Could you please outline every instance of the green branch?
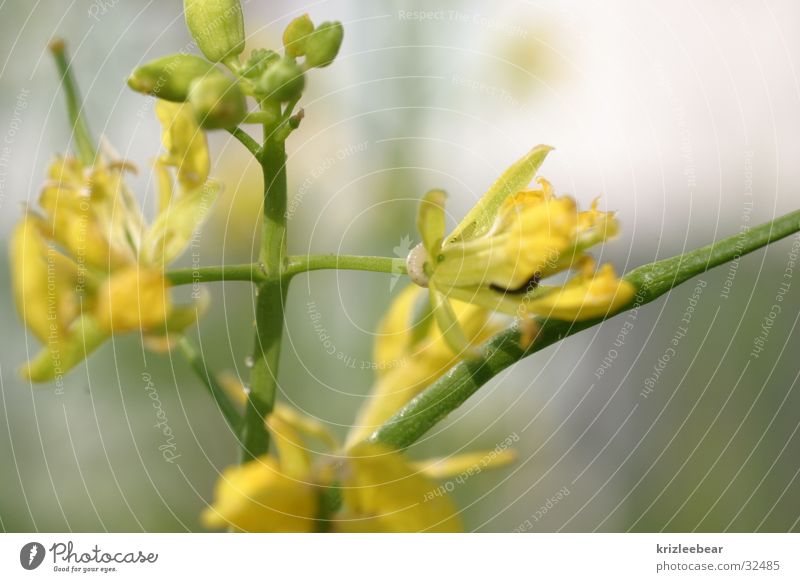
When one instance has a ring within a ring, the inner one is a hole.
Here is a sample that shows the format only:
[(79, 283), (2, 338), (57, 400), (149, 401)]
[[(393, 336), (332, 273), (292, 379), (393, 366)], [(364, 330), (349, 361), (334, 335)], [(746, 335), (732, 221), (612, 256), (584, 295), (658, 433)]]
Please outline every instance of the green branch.
[(68, 59), (64, 40), (56, 39), (50, 43), (49, 47), (54, 57), (61, 79), (66, 99), (68, 113), (72, 126), (79, 158), (85, 166), (91, 166), (94, 162), (96, 155), (96, 149), (86, 121), (82, 113), (82, 101)]
[(182, 337), (178, 343), (178, 347), (181, 353), (209, 391), (232, 430), (237, 431), (240, 427), (242, 418), (236, 407), (230, 399), (225, 391), (218, 383), (216, 379), (209, 371), (203, 359), (190, 341), (186, 337)]
[(261, 156), (261, 147), (256, 140), (252, 138), (249, 134), (240, 128), (239, 127), (227, 131), (234, 137), (257, 159)]
[(310, 271), (328, 269), (339, 269), (354, 270), (400, 274), (407, 274), (405, 259), (385, 257), (346, 255), (300, 255), (289, 257), (286, 272), (287, 276), (292, 276), (299, 273)]
[(638, 289), (631, 303), (606, 317), (582, 322), (570, 322), (554, 320), (539, 320), (540, 331), (528, 349), (521, 348), (519, 330), (513, 326), (492, 338), (481, 350), (481, 356), (477, 359), (459, 362), (445, 375), (408, 403), (373, 434), (371, 440), (382, 442), (398, 448), (408, 447), (465, 401), (482, 386), (500, 372), (523, 358), (620, 313), (649, 303), (678, 285), (712, 268), (754, 251), (800, 230), (800, 211), (795, 211), (752, 229), (684, 254), (639, 267), (626, 274), (624, 278)]
[(172, 285), (176, 286), (181, 285), (222, 281), (248, 281), (256, 283), (263, 281), (265, 277), (258, 264), (227, 265), (191, 268), (174, 269), (166, 272), (165, 275)]

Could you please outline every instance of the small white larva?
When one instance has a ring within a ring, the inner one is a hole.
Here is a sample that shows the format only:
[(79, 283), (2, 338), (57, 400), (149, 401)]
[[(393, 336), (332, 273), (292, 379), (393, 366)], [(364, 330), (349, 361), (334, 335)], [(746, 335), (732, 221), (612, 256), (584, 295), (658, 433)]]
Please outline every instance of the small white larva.
[(421, 287), (428, 287), (429, 279), (423, 269), (428, 257), (424, 247), (421, 242), (411, 250), (406, 259), (406, 263), (408, 274), (412, 281), (417, 285)]

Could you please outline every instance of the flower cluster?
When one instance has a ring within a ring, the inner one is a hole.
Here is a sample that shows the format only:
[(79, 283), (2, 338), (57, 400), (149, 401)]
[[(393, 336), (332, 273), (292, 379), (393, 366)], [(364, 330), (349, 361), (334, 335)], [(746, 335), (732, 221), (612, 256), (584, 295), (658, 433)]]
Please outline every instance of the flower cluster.
[[(240, 0), (184, 0), (184, 10), (187, 27), (205, 58), (193, 54), (181, 53), (161, 57), (137, 68), (128, 79), (128, 85), (134, 90), (170, 101), (188, 103), (198, 122), (205, 129), (234, 129), (243, 123), (262, 123), (279, 126), (289, 122), (288, 116), (280, 116), (281, 103), (290, 103), (286, 111), (290, 114), (294, 104), (300, 97), (305, 86), (305, 73), (312, 68), (321, 68), (330, 65), (338, 54), (343, 38), (343, 28), (340, 22), (324, 22), (316, 27), (307, 14), (292, 20), (283, 34), (284, 56), (270, 49), (254, 49), (246, 60), (240, 59), (245, 47), (244, 22)], [(247, 96), (254, 97), (262, 107), (254, 116), (248, 113)], [(223, 64), (234, 76), (229, 76), (218, 64)]]
[[(394, 301), (382, 323), (375, 348), (375, 359), (379, 369), (386, 362), (404, 361), (404, 367), (381, 372), (370, 396), (348, 436), (344, 447), (318, 422), (282, 405), (268, 418), (267, 425), (274, 439), (277, 455), (266, 455), (224, 472), (217, 485), (214, 503), (203, 513), (203, 522), (210, 528), (231, 527), (243, 531), (292, 532), (330, 531), (405, 532), (434, 532), (461, 531), (462, 525), (456, 507), (435, 480), (448, 478), (470, 470), (505, 465), (514, 459), (513, 450), (505, 449), (499, 453), (476, 452), (417, 462), (412, 461), (403, 453), (369, 439), (370, 433), (448, 369), (457, 360), (445, 343), (441, 333), (416, 312), (424, 292), (415, 286), (408, 286)], [(479, 307), (455, 302), (459, 320), (476, 344), (498, 330), (488, 321), (486, 311)], [(314, 459), (309, 452), (312, 441), (322, 442), (328, 450)]]
[(70, 156), (57, 158), (51, 165), (39, 199), (39, 209), (29, 208), (12, 234), (11, 257), (14, 291), (18, 310), (27, 326), (45, 348), (22, 368), (23, 376), (37, 382), (52, 380), (74, 367), (112, 334), (140, 330), (151, 348), (169, 348), (171, 339), (195, 320), (203, 302), (178, 306), (172, 302), (163, 269), (183, 252), (220, 192), (220, 185), (209, 178), (209, 158), (205, 137), (184, 105), (159, 101), (156, 111), (163, 126), (163, 143), (167, 152), (154, 163), (159, 190), (158, 215), (149, 226), (125, 181), (125, 173), (136, 169), (110, 152), (100, 153), (90, 166)]
[[(633, 286), (617, 277), (611, 265), (607, 264), (596, 270), (594, 260), (587, 252), (589, 248), (617, 234), (618, 225), (613, 213), (598, 211), (596, 199), (588, 211), (579, 211), (576, 202), (569, 196), (556, 196), (550, 183), (542, 178), (538, 179), (538, 188), (526, 189), (552, 147), (538, 146), (504, 172), (449, 236), (445, 234), (444, 193), (437, 190), (428, 193), (421, 203), (418, 223), (423, 242), (412, 250), (407, 260), (408, 272), (414, 282), (429, 289), (436, 319), (453, 349), (460, 354), (469, 344), (454, 315), (449, 299), (458, 299), (525, 320), (533, 316), (575, 321), (605, 316), (630, 302), (634, 294)], [(573, 270), (577, 273), (563, 285), (545, 285), (542, 280), (568, 270)]]

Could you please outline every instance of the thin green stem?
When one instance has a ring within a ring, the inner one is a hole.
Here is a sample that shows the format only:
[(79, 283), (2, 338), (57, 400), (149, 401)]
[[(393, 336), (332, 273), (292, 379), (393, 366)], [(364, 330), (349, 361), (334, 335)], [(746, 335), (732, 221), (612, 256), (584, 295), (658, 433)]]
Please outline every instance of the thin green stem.
[(284, 142), (271, 139), (272, 131), (265, 125), (265, 143), (259, 160), (262, 166), (264, 185), (263, 220), (259, 258), (260, 267), (267, 278), (257, 287), (255, 343), (250, 381), (250, 390), (241, 434), (242, 450), (242, 463), (267, 452), (269, 448), (269, 437), (263, 420), (273, 409), (277, 390), (278, 368), (284, 322), (284, 309), (288, 280), (283, 278), (286, 261), (286, 226), (287, 186), (285, 166), (286, 158)]
[(221, 281), (249, 281), (255, 283), (262, 282), (266, 277), (256, 262), (251, 264), (225, 265), (176, 269), (168, 271), (164, 274), (173, 286)]
[(282, 120), (285, 121), (289, 119), (301, 97), (299, 94), (298, 96), (287, 103), (282, 113)]
[(254, 139), (242, 129), (238, 127), (227, 131), (247, 148), (257, 160), (261, 154), (261, 147), (255, 139)]
[(252, 112), (247, 115), (244, 120), (244, 123), (249, 124), (270, 124), (274, 123), (278, 120), (273, 112), (269, 111), (258, 111), (256, 112)]
[(346, 255), (298, 255), (289, 257), (285, 275), (290, 276), (303, 272), (327, 269), (341, 269), (379, 272), (397, 274), (407, 274), (405, 259), (387, 257)]
[(219, 407), (228, 424), (234, 432), (238, 431), (241, 424), (242, 418), (234, 403), (230, 400), (226, 392), (218, 383), (214, 375), (209, 372), (204, 360), (189, 339), (184, 336), (179, 340), (178, 345), (179, 350), (194, 371), (204, 384)]
[(89, 166), (93, 164), (96, 156), (96, 148), (86, 121), (82, 113), (82, 102), (79, 91), (70, 66), (64, 40), (56, 39), (50, 43), (49, 47), (54, 57), (61, 79), (66, 99), (68, 114), (72, 127), (79, 159), (84, 165)]
[(604, 318), (581, 322), (540, 320), (538, 334), (532, 344), (525, 349), (521, 348), (519, 327), (513, 326), (497, 335), (484, 345), (479, 358), (461, 362), (411, 401), (378, 429), (370, 438), (398, 448), (408, 447), (465, 401), (482, 386), (500, 372), (523, 358), (620, 313), (649, 303), (678, 285), (714, 267), (754, 251), (800, 230), (800, 211), (795, 211), (752, 229), (684, 254), (639, 267), (628, 273), (624, 278), (638, 289), (632, 302)]

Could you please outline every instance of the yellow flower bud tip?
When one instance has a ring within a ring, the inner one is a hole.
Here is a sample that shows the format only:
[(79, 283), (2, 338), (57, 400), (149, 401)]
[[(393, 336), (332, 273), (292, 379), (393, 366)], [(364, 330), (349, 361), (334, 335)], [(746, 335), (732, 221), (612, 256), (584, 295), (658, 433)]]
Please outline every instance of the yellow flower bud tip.
[(307, 67), (313, 67), (320, 68), (325, 67), (331, 64), (338, 54), (343, 40), (344, 31), (341, 23), (337, 21), (333, 22), (325, 22), (319, 25), (305, 40), (304, 47)]
[(286, 54), (293, 57), (301, 56), (305, 55), (306, 50), (305, 46), (307, 37), (314, 31), (314, 25), (307, 13), (292, 20), (283, 32), (283, 42)]
[(237, 56), (243, 52), (245, 44), (244, 24), (241, 3), (237, 0), (184, 0), (185, 21), (190, 32), (198, 47), (210, 61), (222, 62)]
[(305, 77), (302, 69), (292, 58), (284, 57), (269, 67), (258, 82), (257, 91), (266, 98), (275, 101), (286, 102), (299, 97), (305, 86)]
[(200, 57), (192, 55), (176, 54), (159, 58), (139, 67), (132, 73), (127, 82), (130, 88), (138, 92), (152, 95), (172, 102), (182, 102), (187, 100), (191, 83), (196, 79), (208, 76), (216, 75), (223, 76), (222, 72), (212, 63)]
[(61, 38), (57, 37), (50, 40), (48, 45), (48, 49), (54, 54), (59, 54), (64, 52), (66, 48), (66, 42)]
[(195, 79), (190, 86), (189, 95), (189, 102), (194, 112), (197, 121), (204, 129), (232, 129), (238, 126), (244, 119), (247, 114), (247, 105), (245, 97), (238, 84), (222, 76), (211, 76)]

